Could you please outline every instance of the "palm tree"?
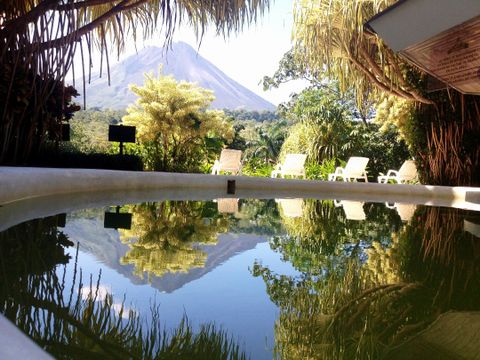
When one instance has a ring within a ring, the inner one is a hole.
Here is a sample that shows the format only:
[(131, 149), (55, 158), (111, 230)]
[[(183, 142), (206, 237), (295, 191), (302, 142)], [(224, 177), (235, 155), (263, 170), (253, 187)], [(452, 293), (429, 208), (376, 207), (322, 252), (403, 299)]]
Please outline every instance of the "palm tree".
[[(392, 96), (397, 99), (408, 101), (410, 105), (404, 132), (408, 133), (410, 145), (415, 149), (415, 157), (419, 163), (424, 178), (422, 183), (446, 185), (475, 185), (480, 183), (480, 176), (477, 170), (480, 162), (480, 145), (476, 140), (480, 133), (480, 125), (477, 120), (480, 115), (480, 97), (461, 94), (454, 90), (446, 90), (428, 93), (426, 73), (396, 54), (375, 34), (365, 27), (365, 23), (381, 11), (394, 4), (398, 0), (295, 0), (295, 17), (293, 34), (295, 59), (300, 63), (296, 68), (305, 69), (310, 73), (337, 79), (343, 93), (354, 87), (359, 110), (365, 102), (365, 98), (376, 99), (380, 96)], [(396, 115), (392, 109), (392, 117)]]
[[(64, 87), (65, 76), (71, 69), (74, 76), (73, 58), (78, 51), (82, 59), (81, 73), (83, 78), (83, 89), (85, 93), (85, 79), (91, 77), (92, 53), (97, 48), (100, 53), (100, 73), (105, 70), (109, 78), (109, 46), (115, 47), (118, 55), (123, 51), (127, 40), (152, 36), (157, 29), (164, 31), (166, 44), (170, 42), (176, 27), (185, 22), (193, 27), (198, 37), (202, 36), (207, 26), (213, 24), (218, 34), (225, 35), (233, 31), (241, 31), (245, 23), (255, 22), (269, 5), (270, 0), (237, 0), (233, 1), (213, 0), (4, 0), (0, 4), (0, 99), (0, 164), (9, 158), (25, 158), (46, 139), (46, 134), (58, 136), (60, 123), (70, 115), (64, 116), (71, 96), (76, 94), (73, 89)], [(54, 105), (48, 104), (55, 92)]]

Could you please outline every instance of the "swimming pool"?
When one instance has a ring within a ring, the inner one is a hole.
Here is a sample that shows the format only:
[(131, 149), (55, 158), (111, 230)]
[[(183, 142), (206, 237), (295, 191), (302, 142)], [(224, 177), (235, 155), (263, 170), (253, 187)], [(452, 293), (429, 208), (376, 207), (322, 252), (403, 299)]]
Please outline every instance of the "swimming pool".
[[(154, 329), (166, 330), (167, 344), (183, 342), (184, 348), (163, 346), (156, 340), (153, 349), (202, 358), (207, 350), (211, 358), (248, 357), (253, 359), (286, 358), (361, 358), (390, 356), (392, 351), (401, 358), (423, 347), (422, 339), (442, 320), (436, 348), (440, 355), (448, 354), (441, 343), (466, 356), (474, 351), (463, 343), (476, 328), (479, 306), (480, 213), (470, 210), (397, 202), (377, 203), (355, 199), (305, 199), (301, 198), (245, 199), (232, 195), (210, 200), (183, 200), (192, 193), (103, 193), (92, 199), (91, 194), (55, 196), (56, 201), (36, 199), (4, 205), (1, 211), (9, 221), (0, 234), (1, 258), (1, 312), (56, 357), (82, 358), (93, 353), (108, 357), (145, 357), (145, 333)], [(201, 339), (192, 339), (185, 327), (185, 321), (194, 334), (204, 332)], [(455, 328), (461, 339), (453, 343), (449, 326)], [(458, 330), (458, 321), (469, 324), (462, 335)], [(211, 196), (206, 189), (201, 196)]]

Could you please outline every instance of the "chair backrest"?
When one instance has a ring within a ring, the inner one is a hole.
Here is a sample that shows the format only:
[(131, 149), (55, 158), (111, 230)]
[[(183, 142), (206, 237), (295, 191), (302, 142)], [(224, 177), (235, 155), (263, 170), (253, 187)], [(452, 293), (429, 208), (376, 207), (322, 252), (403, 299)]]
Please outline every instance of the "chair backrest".
[(369, 158), (363, 157), (350, 157), (344, 169), (344, 172), (350, 175), (353, 175), (360, 176), (365, 172), (367, 164), (368, 164)]
[(242, 152), (241, 150), (225, 149), (223, 149), (221, 153), (220, 158), (219, 160), (221, 169), (227, 169), (231, 170), (240, 169)]
[(417, 169), (415, 164), (413, 160), (406, 160), (402, 165), (399, 170), (398, 173), (399, 177), (400, 177), (405, 180), (413, 180), (417, 178)]
[(219, 213), (237, 213), (239, 209), (238, 208), (239, 199), (237, 198), (220, 198), (218, 199), (217, 200), (217, 208)]
[(396, 210), (400, 217), (402, 221), (410, 221), (412, 218), (416, 210), (417, 206), (414, 204), (410, 204), (396, 203), (395, 206)]
[(287, 154), (284, 162), (282, 165), (282, 169), (283, 171), (296, 170), (303, 170), (307, 155), (303, 154)]
[(362, 202), (353, 201), (347, 200), (342, 200), (341, 203), (342, 206), (346, 216), (346, 219), (353, 220), (364, 220), (366, 219), (366, 215), (363, 208), (364, 203)]
[(295, 198), (291, 199), (275, 199), (276, 202), (281, 206), (282, 210), (284, 216), (288, 218), (294, 218), (303, 216), (303, 204), (304, 202), (302, 198)]

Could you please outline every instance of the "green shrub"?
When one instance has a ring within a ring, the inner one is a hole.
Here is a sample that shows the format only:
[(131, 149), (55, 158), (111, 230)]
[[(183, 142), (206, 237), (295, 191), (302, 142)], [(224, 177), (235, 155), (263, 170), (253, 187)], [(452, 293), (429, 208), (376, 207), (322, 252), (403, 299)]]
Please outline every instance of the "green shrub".
[(328, 174), (335, 172), (337, 162), (341, 164), (338, 166), (344, 166), (346, 162), (333, 158), (331, 159), (324, 159), (320, 164), (316, 163), (310, 163), (306, 165), (306, 175), (307, 179), (318, 180), (328, 180)]
[(257, 158), (254, 157), (244, 164), (242, 171), (242, 175), (253, 176), (266, 177), (270, 177), (271, 173), (273, 169), (273, 165), (266, 163), (263, 159)]

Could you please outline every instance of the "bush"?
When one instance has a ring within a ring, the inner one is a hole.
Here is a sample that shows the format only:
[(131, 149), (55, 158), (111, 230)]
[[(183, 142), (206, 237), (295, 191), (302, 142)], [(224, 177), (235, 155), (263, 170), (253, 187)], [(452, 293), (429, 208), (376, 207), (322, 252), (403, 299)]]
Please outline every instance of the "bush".
[(273, 170), (273, 165), (264, 162), (262, 159), (258, 158), (252, 158), (243, 166), (242, 173), (243, 175), (252, 176), (266, 177), (270, 177)]
[(336, 163), (339, 162), (340, 166), (344, 166), (345, 162), (334, 158), (330, 159), (324, 159), (320, 164), (314, 163), (307, 164), (306, 169), (306, 179), (323, 180), (328, 180), (328, 174), (335, 172), (336, 167)]
[(105, 153), (88, 153), (88, 154), (72, 151), (61, 151), (45, 150), (40, 152), (25, 165), (37, 167), (71, 168), (107, 169), (112, 170), (124, 170), (143, 171), (143, 164), (141, 158), (135, 155), (103, 154)]

